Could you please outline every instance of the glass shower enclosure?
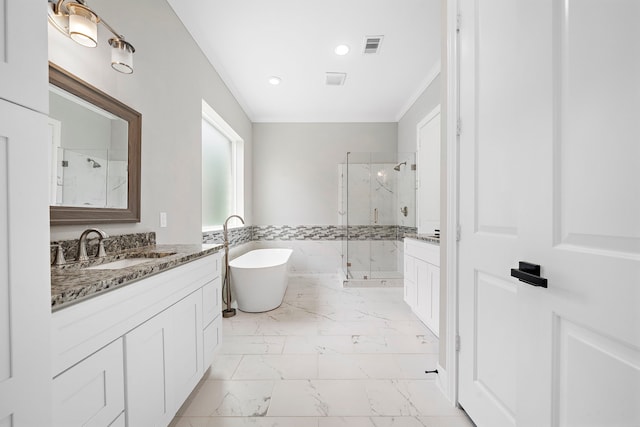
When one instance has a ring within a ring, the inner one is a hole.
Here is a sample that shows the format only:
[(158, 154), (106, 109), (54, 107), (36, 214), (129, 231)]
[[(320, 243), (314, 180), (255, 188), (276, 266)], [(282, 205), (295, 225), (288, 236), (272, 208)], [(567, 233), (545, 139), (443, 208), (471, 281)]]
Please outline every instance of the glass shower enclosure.
[(379, 283), (385, 285), (401, 284), (403, 276), (403, 249), (402, 240), (405, 233), (415, 233), (416, 179), (415, 153), (349, 152), (339, 167), (339, 188), (340, 198), (339, 222), (343, 229), (342, 252), (342, 271), (344, 275), (345, 285), (367, 282), (372, 285)]

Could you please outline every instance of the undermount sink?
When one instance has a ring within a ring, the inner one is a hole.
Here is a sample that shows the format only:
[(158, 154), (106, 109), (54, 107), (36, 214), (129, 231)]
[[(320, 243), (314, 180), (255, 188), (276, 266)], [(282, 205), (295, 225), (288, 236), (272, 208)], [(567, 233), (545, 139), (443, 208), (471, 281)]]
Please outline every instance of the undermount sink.
[(80, 267), (84, 270), (113, 270), (125, 268), (137, 265), (142, 263), (149, 262), (162, 258), (176, 254), (178, 252), (172, 251), (143, 251), (139, 252), (135, 252), (121, 255), (127, 257), (125, 258), (99, 264), (95, 264), (87, 267)]
[(143, 263), (151, 261), (151, 259), (147, 257), (148, 258), (128, 258), (115, 261), (107, 263), (86, 267), (85, 270), (100, 270), (102, 269), (107, 270), (120, 269), (137, 265)]

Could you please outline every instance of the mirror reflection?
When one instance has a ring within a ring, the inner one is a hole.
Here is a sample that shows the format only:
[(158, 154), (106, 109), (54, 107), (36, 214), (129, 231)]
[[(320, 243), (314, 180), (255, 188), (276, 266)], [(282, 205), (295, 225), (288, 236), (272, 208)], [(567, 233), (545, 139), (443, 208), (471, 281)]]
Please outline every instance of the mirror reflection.
[(104, 208), (127, 208), (128, 192), (128, 122), (117, 116), (55, 86), (50, 85), (49, 109), (49, 123), (52, 160), (51, 177), (51, 206), (74, 206)]
[(49, 133), (48, 144), (51, 157), (50, 170), (50, 225), (56, 225), (140, 222), (140, 189), (142, 117), (140, 113), (53, 63), (49, 63), (50, 101)]

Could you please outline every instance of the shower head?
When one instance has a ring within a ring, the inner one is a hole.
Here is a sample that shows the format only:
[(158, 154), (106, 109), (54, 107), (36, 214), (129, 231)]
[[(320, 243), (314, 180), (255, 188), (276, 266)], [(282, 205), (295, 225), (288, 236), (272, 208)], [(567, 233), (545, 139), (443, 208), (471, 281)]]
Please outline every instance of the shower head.
[(400, 171), (400, 166), (404, 164), (405, 165), (408, 163), (405, 161), (403, 162), (402, 162), (397, 165), (393, 168), (396, 171)]
[(87, 158), (87, 162), (88, 162), (92, 163), (92, 167), (95, 168), (99, 168), (102, 166), (99, 163), (94, 160), (90, 158)]

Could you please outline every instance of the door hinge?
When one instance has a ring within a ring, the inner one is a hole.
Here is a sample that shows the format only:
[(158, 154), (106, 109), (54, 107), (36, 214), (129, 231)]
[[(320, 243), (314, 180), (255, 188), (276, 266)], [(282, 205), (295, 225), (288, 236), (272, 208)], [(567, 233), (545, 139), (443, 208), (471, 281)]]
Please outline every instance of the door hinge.
[(460, 336), (458, 335), (456, 335), (455, 340), (455, 348), (456, 352), (459, 352), (460, 350)]
[(461, 237), (461, 226), (458, 224), (456, 227), (456, 241), (460, 241)]
[(462, 128), (461, 119), (459, 118), (457, 119), (456, 128), (456, 135), (459, 136), (461, 135)]

